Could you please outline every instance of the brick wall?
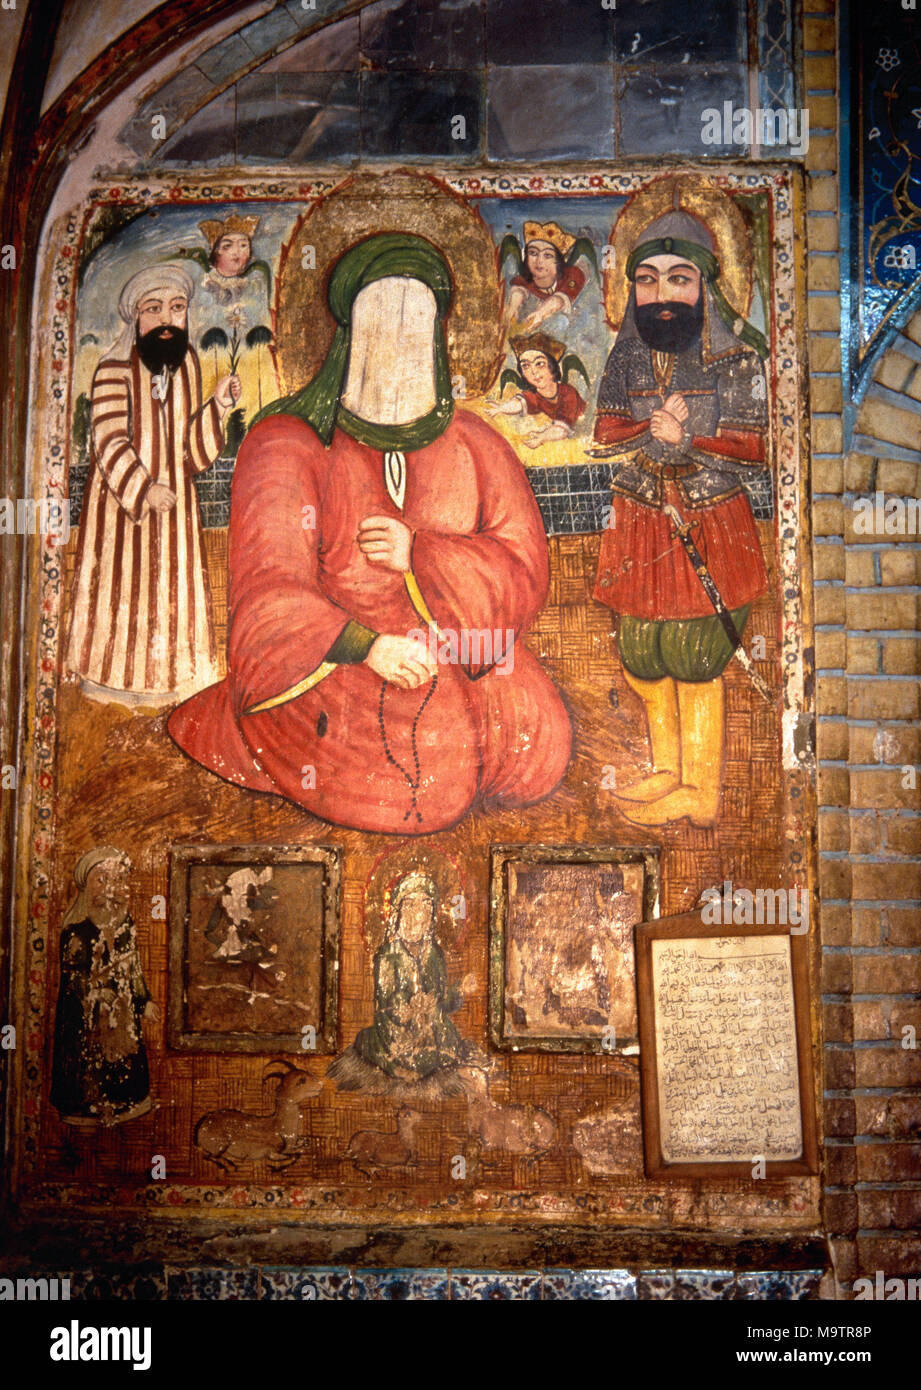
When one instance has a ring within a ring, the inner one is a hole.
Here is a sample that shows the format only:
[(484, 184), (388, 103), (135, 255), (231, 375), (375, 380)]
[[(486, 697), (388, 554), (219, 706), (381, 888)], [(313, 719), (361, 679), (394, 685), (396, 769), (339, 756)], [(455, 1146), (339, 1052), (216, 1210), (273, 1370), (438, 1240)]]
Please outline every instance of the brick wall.
[(820, 891), (822, 898), (825, 1125), (826, 1147), (825, 1219), (832, 1246), (835, 1272), (823, 1284), (822, 1297), (849, 1297), (856, 1276), (918, 1274), (921, 1264), (921, 1049), (903, 1047), (903, 1027), (912, 1026), (921, 1039), (921, 778), (903, 770), (921, 764), (919, 591), (920, 537), (859, 533), (855, 502), (879, 492), (898, 499), (921, 496), (921, 316), (917, 314), (881, 360), (857, 417), (854, 441), (859, 452), (843, 453), (839, 286), (841, 274), (836, 115), (838, 83), (834, 0), (807, 0), (804, 31), (805, 90), (813, 136), (808, 154), (807, 231), (818, 726)]

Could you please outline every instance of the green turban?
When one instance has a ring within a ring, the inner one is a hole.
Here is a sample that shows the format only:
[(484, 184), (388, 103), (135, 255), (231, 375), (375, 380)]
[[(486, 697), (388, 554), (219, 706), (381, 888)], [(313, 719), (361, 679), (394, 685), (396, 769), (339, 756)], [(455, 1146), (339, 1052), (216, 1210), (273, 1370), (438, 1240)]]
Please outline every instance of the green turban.
[(627, 278), (632, 282), (635, 278), (637, 267), (644, 261), (659, 255), (680, 256), (697, 266), (709, 288), (715, 305), (724, 323), (736, 337), (757, 352), (763, 360), (768, 357), (768, 346), (763, 334), (734, 310), (726, 299), (718, 282), (720, 271), (719, 263), (712, 251), (697, 242), (674, 236), (663, 236), (650, 239), (637, 246), (628, 258), (626, 269)]
[[(449, 265), (440, 251), (421, 237), (400, 233), (382, 233), (362, 241), (343, 254), (330, 277), (326, 300), (338, 327), (323, 365), (310, 383), (299, 392), (269, 404), (254, 418), (253, 424), (272, 414), (292, 414), (308, 422), (325, 445), (329, 445), (336, 425), (371, 447), (392, 450), (420, 449), (440, 435), (451, 421), (454, 407), (443, 322), (451, 302), (452, 286)], [(351, 339), (351, 309), (361, 289), (384, 277), (406, 277), (419, 280), (433, 292), (437, 308), (434, 338), (436, 405), (426, 416), (404, 425), (386, 425), (360, 420), (339, 403), (348, 367)]]

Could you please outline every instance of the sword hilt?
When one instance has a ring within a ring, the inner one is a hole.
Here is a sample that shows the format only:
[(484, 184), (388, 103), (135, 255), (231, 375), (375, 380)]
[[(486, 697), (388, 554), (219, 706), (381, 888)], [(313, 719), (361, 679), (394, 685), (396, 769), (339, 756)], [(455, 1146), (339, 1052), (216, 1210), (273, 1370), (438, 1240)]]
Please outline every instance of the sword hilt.
[(663, 510), (681, 535), (688, 535), (692, 528), (692, 524), (684, 520), (674, 505), (667, 502), (663, 504)]

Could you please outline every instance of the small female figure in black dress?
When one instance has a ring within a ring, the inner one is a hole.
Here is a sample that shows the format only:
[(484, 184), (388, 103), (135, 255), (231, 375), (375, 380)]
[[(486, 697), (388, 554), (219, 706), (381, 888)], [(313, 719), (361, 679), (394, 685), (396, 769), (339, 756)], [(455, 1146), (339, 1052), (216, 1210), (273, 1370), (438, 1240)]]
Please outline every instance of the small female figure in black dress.
[(50, 1099), (65, 1123), (87, 1129), (133, 1120), (151, 1109), (149, 1070), (142, 1035), (142, 1017), (156, 1021), (160, 1014), (148, 991), (141, 968), (134, 923), (128, 911), (130, 860), (120, 850), (107, 846), (92, 849), (79, 860), (74, 873), (77, 894), (63, 921), (60, 950), (60, 984), (57, 1005)]

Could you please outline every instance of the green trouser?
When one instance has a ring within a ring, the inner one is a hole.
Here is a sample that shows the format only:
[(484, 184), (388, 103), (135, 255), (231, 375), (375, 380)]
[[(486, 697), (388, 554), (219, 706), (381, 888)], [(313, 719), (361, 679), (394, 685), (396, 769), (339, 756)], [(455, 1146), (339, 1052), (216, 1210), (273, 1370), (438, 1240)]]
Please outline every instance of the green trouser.
[[(684, 682), (701, 682), (714, 679), (722, 673), (732, 656), (732, 647), (719, 618), (715, 614), (711, 617), (685, 620), (663, 621), (622, 616), (619, 625), (618, 644), (621, 659), (626, 669), (639, 680), (654, 680), (669, 676)], [(732, 611), (732, 617), (737, 630), (741, 636), (747, 621), (750, 604)]]

